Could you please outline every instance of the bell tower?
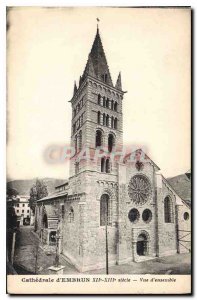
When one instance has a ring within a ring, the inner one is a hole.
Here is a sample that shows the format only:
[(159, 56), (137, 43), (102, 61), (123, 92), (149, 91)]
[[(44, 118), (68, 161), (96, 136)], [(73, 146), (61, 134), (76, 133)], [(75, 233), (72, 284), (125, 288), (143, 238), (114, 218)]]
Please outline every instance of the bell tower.
[(119, 164), (114, 158), (115, 153), (121, 152), (123, 144), (123, 131), (122, 102), (124, 93), (122, 89), (121, 74), (119, 73), (115, 86), (113, 83), (98, 28), (96, 34), (83, 74), (79, 77), (79, 83), (74, 83), (73, 97), (70, 101), (72, 106), (71, 140), (72, 154), (70, 161), (70, 172), (68, 194), (65, 202), (65, 212), (75, 214), (70, 223), (70, 218), (65, 218), (64, 229), (64, 254), (69, 257), (75, 264), (78, 269), (83, 271), (88, 270), (96, 266), (104, 267), (105, 247), (105, 227), (107, 223), (109, 231), (109, 261), (113, 262), (117, 260), (117, 249), (118, 227), (119, 218), (118, 213), (119, 206), (118, 199), (119, 169)]
[[(74, 86), (73, 96), (71, 100), (72, 112), (71, 146), (75, 150), (71, 159), (70, 170), (70, 177), (74, 176), (81, 172), (86, 171), (106, 173), (116, 173), (116, 166), (109, 158), (107, 154), (96, 161), (93, 159), (95, 152), (99, 147), (110, 153), (113, 151), (120, 151), (123, 143), (123, 137), (122, 126), (123, 122), (122, 117), (122, 105), (123, 95), (121, 79), (121, 74), (119, 73), (115, 87), (113, 84), (102, 43), (98, 26), (96, 34), (83, 74), (80, 77), (78, 87), (75, 81)], [(90, 155), (91, 159), (87, 161), (82, 162), (79, 158), (81, 151), (85, 156)]]

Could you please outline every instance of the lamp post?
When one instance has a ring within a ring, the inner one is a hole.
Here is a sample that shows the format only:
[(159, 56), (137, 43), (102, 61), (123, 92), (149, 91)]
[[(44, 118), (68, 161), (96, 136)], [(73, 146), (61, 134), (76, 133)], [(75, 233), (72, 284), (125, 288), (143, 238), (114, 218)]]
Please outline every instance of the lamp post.
[(58, 227), (56, 234), (56, 253), (55, 257), (54, 266), (57, 267), (60, 265), (59, 262), (59, 241), (61, 238), (59, 230), (59, 229)]
[(107, 225), (108, 221), (108, 199), (106, 199), (106, 212), (105, 229), (106, 245), (106, 272), (107, 276), (109, 274), (108, 265), (108, 233), (107, 229), (108, 229)]
[(60, 220), (58, 220), (58, 225), (56, 233), (56, 250), (55, 259), (53, 264), (54, 265), (48, 268), (50, 270), (51, 274), (63, 274), (63, 269), (66, 267), (62, 265), (61, 265), (59, 261), (59, 241), (62, 237), (60, 233), (61, 232), (60, 229), (59, 224)]

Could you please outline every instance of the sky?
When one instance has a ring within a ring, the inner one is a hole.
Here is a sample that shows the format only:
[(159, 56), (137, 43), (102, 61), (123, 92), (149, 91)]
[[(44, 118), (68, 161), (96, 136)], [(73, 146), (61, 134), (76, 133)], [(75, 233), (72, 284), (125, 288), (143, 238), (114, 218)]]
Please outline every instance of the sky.
[(61, 163), (51, 164), (46, 161), (45, 153), (49, 146), (56, 145), (64, 146), (70, 144), (71, 124), (71, 100), (73, 92), (74, 80), (78, 81), (80, 76), (83, 72), (96, 32), (96, 17), (100, 18), (99, 27), (102, 41), (114, 85), (121, 70), (123, 90), (128, 92), (124, 95), (123, 106), (123, 135), (124, 143), (131, 145), (135, 148), (146, 148), (148, 156), (159, 166), (163, 175), (169, 177), (184, 173), (190, 168), (190, 115), (191, 111), (190, 44), (190, 9), (182, 9), (106, 8), (66, 8), (18, 7), (10, 9), (8, 14), (7, 49), (7, 175), (9, 179), (28, 179), (40, 177), (68, 178), (69, 170), (69, 163)]

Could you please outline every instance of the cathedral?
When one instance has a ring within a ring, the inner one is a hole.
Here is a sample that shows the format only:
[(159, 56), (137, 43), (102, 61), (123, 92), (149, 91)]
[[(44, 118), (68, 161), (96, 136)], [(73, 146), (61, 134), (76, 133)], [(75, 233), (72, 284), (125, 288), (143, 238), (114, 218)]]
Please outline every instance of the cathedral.
[(83, 73), (80, 77), (78, 86), (74, 84), (73, 96), (70, 102), (72, 109), (71, 132), (71, 146), (74, 151), (70, 160), (69, 179), (63, 184), (56, 187), (54, 193), (37, 201), (35, 224), (36, 229), (44, 248), (49, 249), (55, 249), (58, 240), (59, 253), (63, 256), (81, 272), (105, 267), (107, 254), (109, 265), (124, 264), (132, 261), (136, 262), (179, 253), (190, 252), (191, 212), (190, 207), (175, 191), (169, 183), (159, 172), (159, 168), (143, 150), (139, 149), (122, 156), (123, 142), (123, 115), (122, 111), (124, 92), (121, 79), (121, 73), (119, 73), (115, 86), (112, 81), (98, 27), (96, 35)]

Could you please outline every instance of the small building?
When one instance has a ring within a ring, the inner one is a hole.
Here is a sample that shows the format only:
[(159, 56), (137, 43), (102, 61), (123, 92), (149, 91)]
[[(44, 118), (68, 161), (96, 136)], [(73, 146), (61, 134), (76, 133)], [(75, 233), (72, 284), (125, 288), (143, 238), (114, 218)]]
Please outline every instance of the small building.
[[(64, 202), (67, 197), (68, 193), (68, 181), (66, 181), (66, 182), (56, 187), (55, 186), (55, 191), (54, 193), (43, 198), (37, 201), (36, 214), (37, 226), (40, 230), (40, 236), (42, 243), (48, 245), (46, 246), (51, 246), (55, 245), (56, 241), (57, 231), (62, 232), (63, 228), (64, 212)], [(61, 246), (60, 244), (60, 248), (61, 250)], [(61, 240), (60, 243), (61, 245)]]
[(20, 226), (26, 225), (30, 225), (31, 215), (31, 211), (29, 201), (29, 195), (18, 195), (14, 204), (15, 211), (17, 216), (17, 221)]

